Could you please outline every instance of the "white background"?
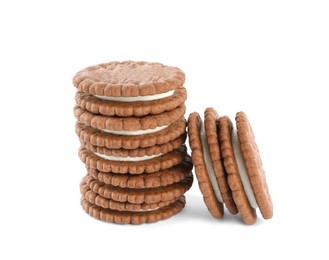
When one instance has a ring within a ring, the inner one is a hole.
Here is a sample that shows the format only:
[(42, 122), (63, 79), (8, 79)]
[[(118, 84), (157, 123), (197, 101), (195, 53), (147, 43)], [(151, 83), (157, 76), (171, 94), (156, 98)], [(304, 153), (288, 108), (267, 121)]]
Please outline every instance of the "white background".
[[(328, 212), (329, 105), (327, 92), (329, 84), (329, 1), (206, 1), (52, 1), (0, 1), (0, 56), (1, 170), (0, 259), (129, 259), (197, 259), (289, 259), (328, 259)], [(196, 181), (187, 195), (187, 205), (181, 214), (162, 222), (137, 226), (108, 224), (89, 217), (81, 208), (79, 202), (79, 183), (86, 171), (78, 156), (78, 140), (74, 131), (75, 120), (73, 112), (75, 90), (71, 82), (73, 74), (87, 66), (114, 60), (138, 60), (155, 61), (179, 67), (186, 73), (186, 87), (188, 91), (187, 115), (193, 111), (203, 112), (206, 107), (213, 105), (221, 115), (234, 116), (237, 111), (244, 110), (251, 121), (261, 153), (274, 206), (274, 218), (267, 221), (260, 218), (254, 226), (243, 225), (240, 218), (227, 215), (221, 220), (212, 219), (205, 206)]]

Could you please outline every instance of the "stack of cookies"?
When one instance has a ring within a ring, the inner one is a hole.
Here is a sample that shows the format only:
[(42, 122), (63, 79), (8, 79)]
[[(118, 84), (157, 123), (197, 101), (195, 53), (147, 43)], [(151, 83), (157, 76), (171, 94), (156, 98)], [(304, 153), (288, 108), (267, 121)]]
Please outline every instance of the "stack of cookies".
[(74, 113), (77, 119), (76, 132), (81, 143), (79, 151), (79, 156), (86, 166), (87, 174), (82, 180), (80, 186), (82, 207), (87, 213), (96, 218), (109, 222), (138, 224), (157, 221), (171, 217), (181, 211), (185, 205), (184, 193), (191, 187), (193, 181), (192, 172), (192, 163), (185, 146), (186, 137), (185, 102), (188, 94), (183, 86), (185, 79), (184, 73), (176, 67), (165, 66), (159, 63), (135, 62), (126, 62), (114, 62), (88, 67), (78, 72), (73, 79), (73, 84), (77, 89)]

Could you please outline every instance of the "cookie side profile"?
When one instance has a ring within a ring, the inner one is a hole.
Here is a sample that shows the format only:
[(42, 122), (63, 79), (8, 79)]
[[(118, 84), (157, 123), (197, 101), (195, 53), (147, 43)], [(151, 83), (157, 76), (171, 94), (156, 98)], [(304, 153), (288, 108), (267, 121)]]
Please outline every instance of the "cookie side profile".
[(186, 110), (185, 105), (181, 105), (183, 106), (178, 107), (173, 110), (169, 111), (156, 115), (150, 115), (142, 117), (111, 117), (99, 115), (95, 115), (84, 109), (78, 106), (75, 106), (74, 111), (74, 115), (78, 121), (84, 124), (103, 131), (109, 133), (120, 135), (141, 135), (145, 134), (158, 132), (166, 128), (184, 116)]
[(157, 172), (137, 175), (129, 174), (117, 174), (98, 171), (97, 169), (87, 168), (88, 174), (92, 176), (95, 179), (106, 184), (123, 188), (134, 188), (138, 189), (143, 188), (149, 188), (162, 187), (181, 181), (191, 173), (193, 167), (190, 156), (186, 156), (184, 160), (179, 164), (170, 168)]
[[(233, 141), (236, 141), (236, 139), (232, 140), (232, 133), (234, 129), (231, 120), (226, 116), (224, 116), (219, 118), (220, 145), (223, 158), (224, 165), (227, 173), (228, 173), (228, 183), (232, 191), (233, 198), (240, 214), (242, 220), (247, 224), (254, 224), (257, 218), (255, 209), (251, 206), (246, 194), (242, 179), (240, 175), (241, 171), (241, 166), (239, 170), (238, 166), (233, 148), (234, 146), (236, 147), (240, 144), (232, 144)], [(241, 162), (240, 160), (237, 162)]]
[(156, 210), (152, 210), (139, 212), (129, 211), (120, 211), (108, 209), (103, 208), (93, 204), (88, 201), (82, 196), (81, 199), (81, 204), (84, 211), (93, 217), (101, 220), (107, 222), (115, 223), (120, 224), (134, 224), (153, 223), (162, 220), (167, 219), (179, 213), (185, 206), (185, 197), (183, 196), (174, 202), (168, 205)]
[(157, 100), (143, 101), (136, 101), (133, 99), (125, 102), (121, 102), (100, 98), (96, 96), (79, 92), (76, 93), (76, 102), (78, 106), (96, 115), (110, 116), (129, 117), (139, 117), (148, 115), (153, 114), (151, 115), (160, 114), (172, 110), (182, 105), (185, 101), (187, 97), (187, 90), (183, 87), (175, 89), (173, 95), (168, 97)]
[(218, 125), (219, 116), (217, 112), (214, 108), (207, 108), (204, 113), (204, 124), (206, 139), (208, 146), (208, 151), (206, 151), (209, 155), (211, 162), (206, 162), (213, 165), (208, 172), (212, 186), (219, 201), (225, 204), (226, 207), (231, 214), (236, 214), (238, 213), (232, 194), (231, 190), (228, 184), (227, 175), (225, 171), (221, 156), (219, 141), (218, 130)]
[(79, 122), (76, 123), (76, 132), (81, 142), (85, 143), (89, 143), (94, 146), (103, 147), (111, 149), (134, 149), (150, 147), (157, 145), (161, 145), (174, 140), (185, 133), (186, 129), (186, 120), (182, 117), (177, 121), (173, 123), (166, 128), (160, 131), (153, 133), (149, 134), (135, 135), (121, 135), (103, 132), (103, 131), (85, 125)]
[(255, 200), (253, 204), (258, 206), (261, 213), (264, 219), (268, 219), (272, 218), (273, 214), (273, 208), (272, 201), (266, 181), (265, 173), (259, 151), (251, 126), (245, 113), (244, 112), (240, 112), (236, 114), (237, 135), (240, 143), (241, 151), (244, 161), (246, 170), (251, 186), (252, 192), (254, 197), (249, 200)]
[(100, 207), (107, 209), (109, 209), (121, 211), (144, 211), (155, 210), (168, 205), (177, 200), (175, 199), (153, 203), (141, 203), (139, 204), (127, 202), (121, 202), (106, 198), (96, 193), (92, 190), (90, 188), (86, 182), (87, 178), (86, 175), (82, 180), (80, 184), (80, 192), (83, 197), (89, 202)]
[(169, 153), (163, 155), (153, 156), (149, 159), (142, 158), (141, 161), (139, 156), (132, 159), (134, 160), (112, 160), (112, 158), (109, 158), (100, 154), (96, 154), (86, 149), (85, 147), (81, 146), (79, 152), (79, 156), (81, 161), (85, 163), (87, 167), (93, 168), (105, 172), (111, 172), (121, 174), (127, 174), (125, 173), (136, 174), (151, 173), (166, 169), (181, 163), (187, 154), (185, 144), (179, 148)]
[(198, 113), (194, 112), (189, 115), (188, 122), (188, 134), (190, 147), (192, 151), (191, 154), (193, 164), (198, 181), (199, 187), (204, 199), (204, 201), (209, 211), (213, 217), (217, 218), (221, 218), (224, 214), (223, 205), (220, 201), (213, 188), (210, 178), (209, 178), (207, 166), (205, 160), (210, 160), (204, 155), (203, 145), (206, 145), (206, 141), (200, 139), (205, 139), (205, 132), (202, 121)]
[(121, 202), (127, 202), (136, 204), (140, 204), (145, 203), (149, 204), (161, 202), (165, 202), (170, 200), (177, 199), (190, 189), (193, 182), (193, 176), (194, 175), (190, 174), (179, 182), (168, 185), (164, 187), (151, 188), (141, 189), (135, 189), (115, 187), (111, 185), (105, 184), (95, 179), (90, 175), (86, 175), (85, 181), (91, 190), (105, 198)]
[(184, 134), (173, 140), (163, 144), (151, 146), (150, 147), (131, 149), (110, 149), (105, 147), (101, 147), (90, 144), (92, 143), (81, 142), (81, 145), (85, 147), (94, 153), (102, 154), (107, 156), (120, 157), (137, 157), (150, 156), (160, 154), (165, 154), (177, 149), (185, 143), (186, 138), (186, 134), (184, 132)]

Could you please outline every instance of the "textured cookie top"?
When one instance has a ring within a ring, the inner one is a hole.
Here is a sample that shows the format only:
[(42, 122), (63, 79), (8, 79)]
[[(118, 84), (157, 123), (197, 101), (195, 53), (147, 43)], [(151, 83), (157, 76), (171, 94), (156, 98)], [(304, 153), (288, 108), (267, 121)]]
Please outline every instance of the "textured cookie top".
[(122, 97), (131, 97), (151, 95), (167, 92), (183, 85), (185, 80), (185, 74), (178, 68), (164, 65), (160, 63), (137, 62), (131, 61), (126, 61), (122, 62), (110, 62), (88, 67), (76, 73), (73, 79), (74, 86), (81, 92), (96, 95)]

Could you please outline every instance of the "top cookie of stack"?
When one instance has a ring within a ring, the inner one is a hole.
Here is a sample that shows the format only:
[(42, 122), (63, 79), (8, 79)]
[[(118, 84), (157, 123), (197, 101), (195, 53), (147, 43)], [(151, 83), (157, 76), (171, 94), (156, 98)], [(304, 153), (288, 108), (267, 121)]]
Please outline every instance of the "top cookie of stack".
[[(76, 132), (79, 137), (81, 144), (79, 155), (82, 161), (86, 164), (88, 175), (82, 182), (82, 205), (87, 212), (95, 217), (111, 222), (122, 223), (136, 223), (153, 222), (170, 216), (178, 212), (184, 205), (185, 201), (183, 195), (192, 184), (191, 172), (192, 168), (190, 159), (186, 152), (185, 141), (186, 137), (185, 102), (187, 95), (186, 90), (183, 86), (185, 79), (185, 74), (178, 68), (156, 63), (125, 61), (127, 62), (112, 62), (89, 67), (77, 72), (73, 79), (73, 84), (77, 89), (74, 113), (78, 121), (76, 125)], [(98, 205), (95, 201), (86, 195), (88, 189), (93, 190), (93, 187), (85, 188), (88, 183), (99, 182), (96, 186), (107, 185), (105, 189), (112, 191), (117, 188), (123, 194), (130, 194), (136, 191), (143, 194), (143, 189), (148, 188), (144, 195), (154, 192), (159, 193), (158, 189), (169, 190), (177, 196), (165, 196), (159, 201), (148, 201), (135, 199), (121, 199), (130, 195), (114, 199), (113, 196), (105, 196), (111, 192), (99, 194), (94, 188), (95, 196), (101, 197), (102, 201), (109, 200), (106, 207)], [(114, 200), (117, 202), (134, 204), (133, 208), (140, 208), (142, 203), (150, 204), (142, 207), (149, 209), (152, 203), (157, 210), (144, 212), (127, 211), (121, 212), (108, 206), (116, 204), (110, 202)], [(157, 181), (161, 172), (165, 172), (166, 180)], [(153, 181), (141, 184), (140, 180), (147, 179)], [(171, 185), (177, 185), (181, 192), (177, 192)], [(136, 175), (140, 176), (138, 185), (136, 181)], [(176, 173), (171, 177), (170, 172)]]

